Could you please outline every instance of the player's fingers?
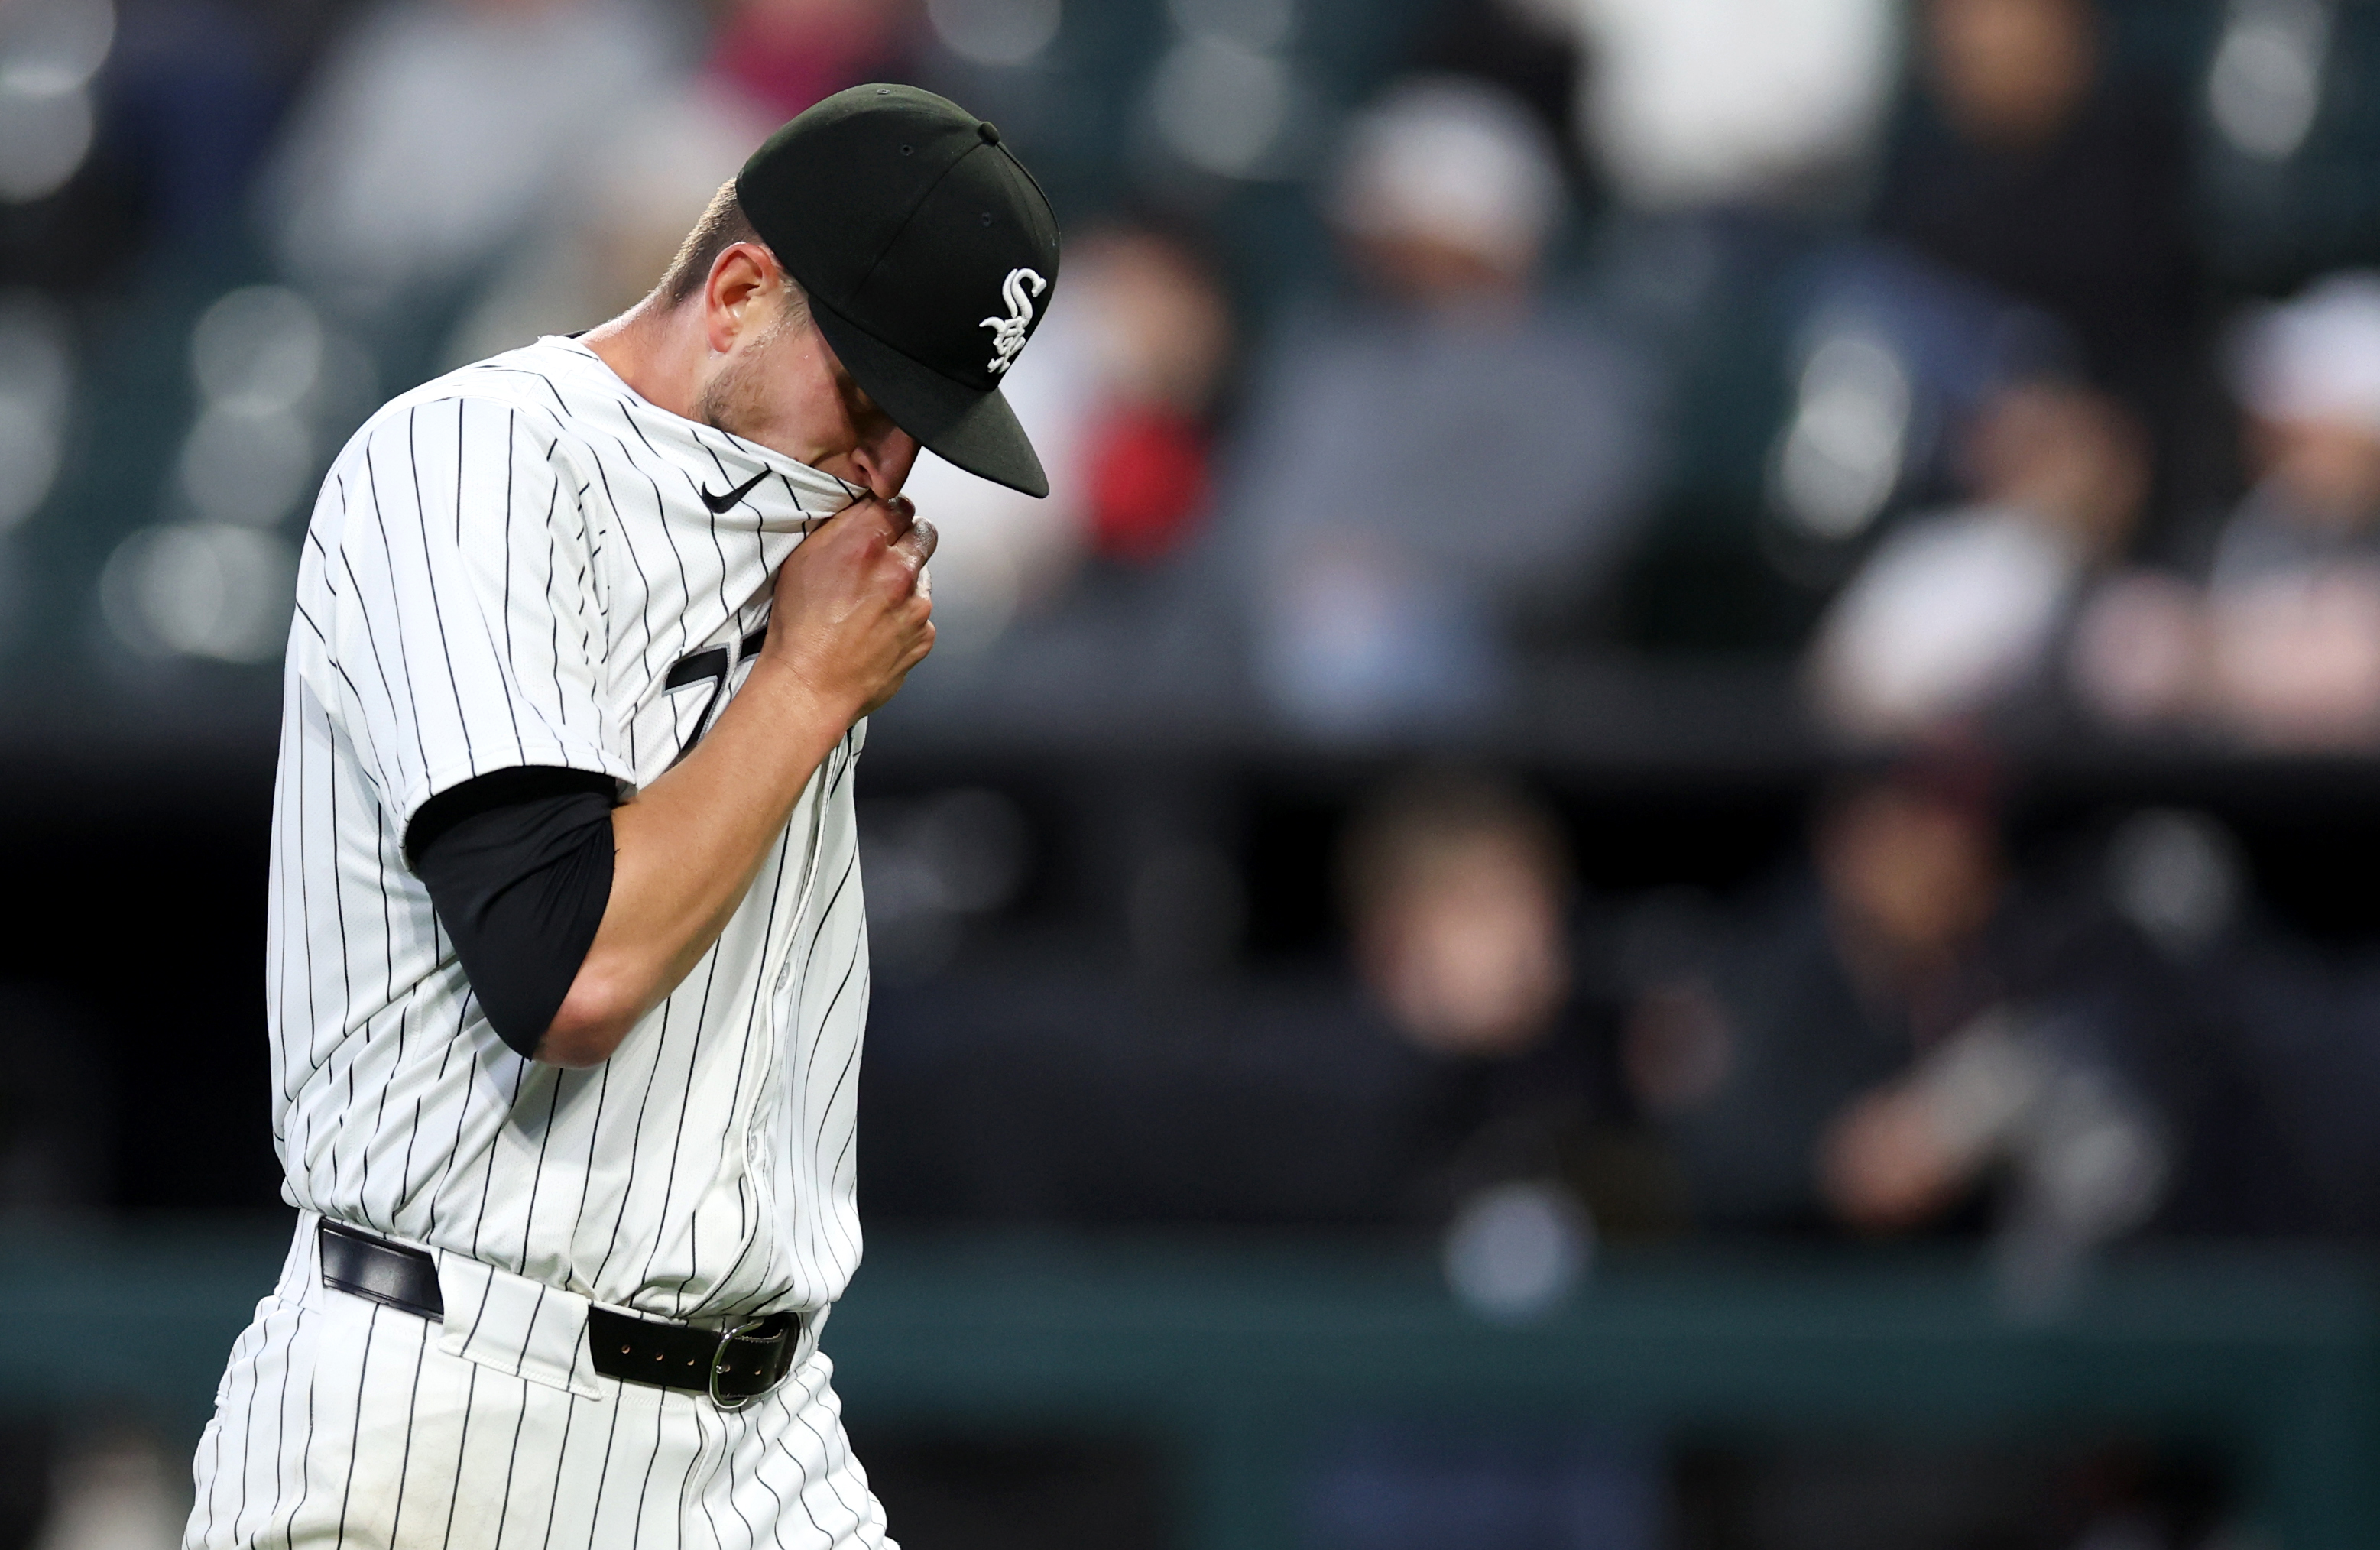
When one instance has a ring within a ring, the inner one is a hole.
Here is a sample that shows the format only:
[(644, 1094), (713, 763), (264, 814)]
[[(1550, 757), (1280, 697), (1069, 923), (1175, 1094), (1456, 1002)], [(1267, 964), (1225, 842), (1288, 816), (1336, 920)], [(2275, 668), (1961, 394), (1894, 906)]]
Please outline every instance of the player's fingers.
[(904, 535), (908, 525), (906, 515), (894, 510), (885, 503), (871, 496), (863, 496), (830, 519), (829, 527), (864, 532), (889, 545), (897, 543)]
[(920, 573), (935, 551), (939, 540), (938, 528), (929, 521), (918, 518), (912, 521), (908, 529), (898, 541), (898, 546), (911, 553)]

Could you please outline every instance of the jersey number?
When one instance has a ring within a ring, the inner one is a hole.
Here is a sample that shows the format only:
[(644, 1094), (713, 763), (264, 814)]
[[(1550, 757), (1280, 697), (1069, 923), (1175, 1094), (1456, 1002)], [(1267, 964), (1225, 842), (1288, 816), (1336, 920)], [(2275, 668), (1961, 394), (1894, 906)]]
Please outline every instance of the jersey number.
[(733, 654), (727, 645), (713, 647), (684, 657), (669, 670), (664, 682), (665, 695), (709, 681), (713, 684), (700, 713), (672, 761), (672, 768), (686, 757), (711, 724), (726, 696), (730, 678), (735, 665), (755, 657), (767, 639), (766, 624), (742, 639)]

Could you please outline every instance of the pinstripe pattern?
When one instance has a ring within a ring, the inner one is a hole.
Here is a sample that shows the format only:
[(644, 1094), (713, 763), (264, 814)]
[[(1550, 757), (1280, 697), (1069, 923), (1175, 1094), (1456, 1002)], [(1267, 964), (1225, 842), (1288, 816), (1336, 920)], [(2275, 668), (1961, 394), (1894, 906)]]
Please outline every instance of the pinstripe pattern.
[[(268, 962), (274, 1134), (291, 1204), (617, 1308), (706, 1322), (832, 1304), (859, 1260), (852, 1145), (868, 964), (848, 774), (866, 731), (857, 725), (824, 760), (720, 942), (600, 1069), (572, 1072), (522, 1060), (489, 1026), (401, 847), (406, 825), (430, 796), (492, 769), (558, 764), (612, 775), (628, 792), (662, 775), (747, 675), (775, 570), (815, 520), (851, 503), (852, 486), (643, 402), (582, 345), (554, 337), (431, 381), (387, 405), (353, 437), (325, 479), (303, 551), (289, 649), (273, 836)], [(536, 1544), (589, 1544), (572, 1513), (626, 1514), (625, 1544), (674, 1544), (697, 1502), (719, 1516), (696, 1537), (708, 1544), (838, 1543), (873, 1509), (833, 1426), (821, 1359), (795, 1374), (777, 1428), (632, 1390), (599, 1414), (424, 1342), (419, 1320), (269, 1299), (236, 1350), (200, 1472), (191, 1544), (395, 1543), (336, 1527), (360, 1489), (407, 1544), (513, 1544), (539, 1513)], [(475, 1474), (508, 1454), (544, 1461), (504, 1482)], [(765, 476), (722, 515), (703, 500)], [(452, 1436), (418, 1420), (424, 1402), (455, 1423)]]

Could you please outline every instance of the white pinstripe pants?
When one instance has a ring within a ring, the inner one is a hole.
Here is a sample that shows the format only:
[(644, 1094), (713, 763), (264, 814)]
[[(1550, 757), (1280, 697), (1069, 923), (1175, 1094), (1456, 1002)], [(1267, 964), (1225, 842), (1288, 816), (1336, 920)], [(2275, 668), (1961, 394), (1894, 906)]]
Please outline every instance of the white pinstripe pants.
[(572, 1367), (543, 1377), (515, 1375), (538, 1367), (483, 1341), (469, 1358), (442, 1348), (440, 1325), (321, 1285), (311, 1213), (305, 1214), (279, 1284), (236, 1343), (195, 1461), (196, 1497), (184, 1550), (557, 1550), (617, 1546), (646, 1550), (818, 1550), (888, 1546), (883, 1515), (844, 1437), (829, 1361), (813, 1348), (774, 1392), (740, 1411), (723, 1411), (698, 1395), (623, 1383)]

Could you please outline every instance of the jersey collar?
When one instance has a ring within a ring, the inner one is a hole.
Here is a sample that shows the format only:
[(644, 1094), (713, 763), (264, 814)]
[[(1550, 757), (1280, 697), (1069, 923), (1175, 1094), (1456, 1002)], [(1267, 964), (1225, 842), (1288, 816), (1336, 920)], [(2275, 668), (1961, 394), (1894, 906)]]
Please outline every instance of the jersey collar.
[(656, 445), (692, 451), (717, 466), (719, 476), (702, 482), (706, 497), (744, 491), (712, 514), (723, 519), (735, 511), (759, 515), (763, 529), (797, 526), (838, 513), (868, 493), (864, 488), (731, 433), (663, 409), (640, 394), (579, 338), (555, 335), (541, 342), (569, 351), (605, 389), (617, 395), (643, 434)]

